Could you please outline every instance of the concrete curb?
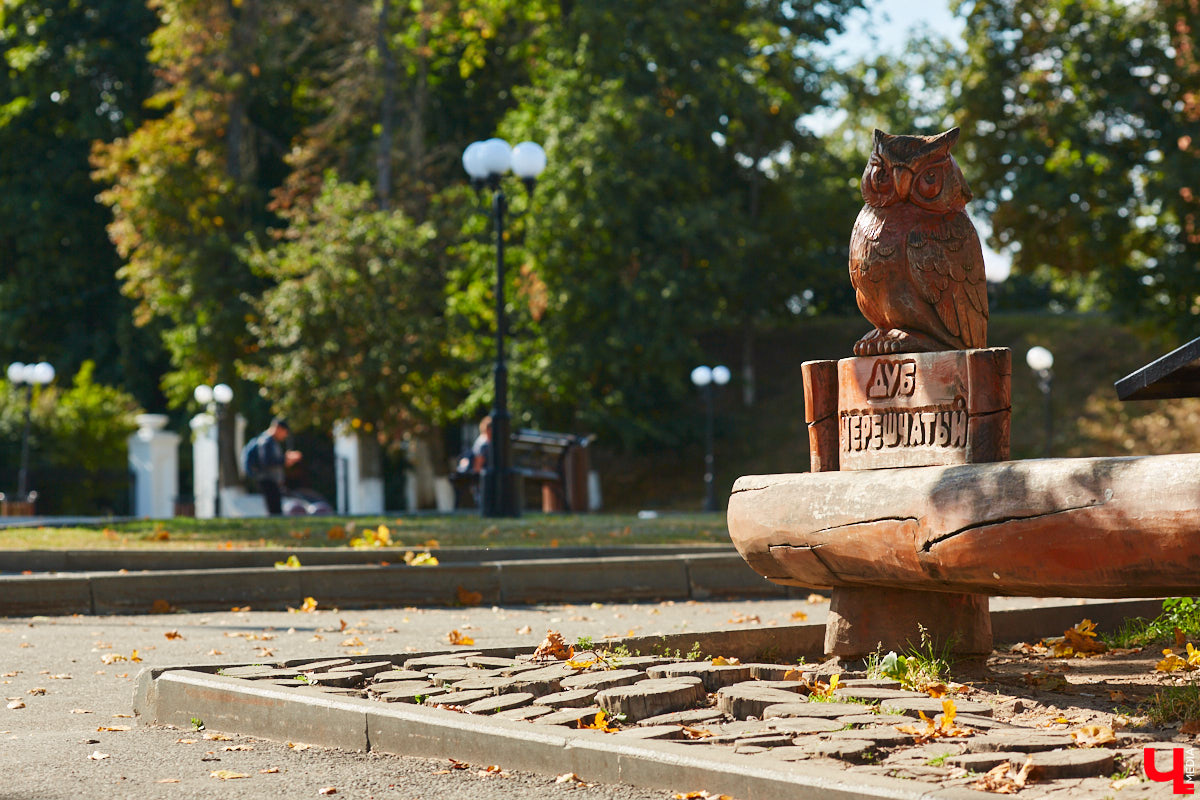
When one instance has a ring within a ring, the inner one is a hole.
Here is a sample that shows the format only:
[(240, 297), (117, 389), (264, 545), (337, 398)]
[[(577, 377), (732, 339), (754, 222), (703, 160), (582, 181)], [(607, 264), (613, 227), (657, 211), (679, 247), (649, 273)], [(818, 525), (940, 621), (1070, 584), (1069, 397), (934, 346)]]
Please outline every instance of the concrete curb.
[(0, 550), (0, 573), (83, 572), (164, 570), (270, 568), (294, 554), (305, 566), (349, 566), (401, 562), (405, 552), (431, 552), (442, 564), (552, 559), (585, 559), (664, 555), (707, 554), (733, 554), (737, 551), (729, 544), (699, 544), (695, 545), (652, 545), (541, 547), (452, 547), (428, 548), (419, 546), (378, 548), (320, 547), (262, 548), (237, 550), (195, 549), (162, 550), (96, 549), (74, 550), (33, 549), (29, 550)]
[[(219, 665), (145, 669), (138, 677), (133, 709), (143, 724), (165, 724), (187, 729), (198, 718), (210, 729), (283, 741), (298, 741), (347, 750), (454, 759), (477, 764), (495, 764), (552, 775), (574, 772), (584, 780), (680, 791), (703, 789), (748, 800), (789, 797), (841, 800), (876, 798), (916, 800), (993, 797), (966, 789), (938, 789), (915, 781), (846, 772), (808, 764), (769, 763), (734, 753), (699, 752), (684, 743), (620, 740), (595, 731), (533, 725), (404, 704), (387, 704), (356, 698), (338, 698), (305, 689), (265, 688), (251, 681), (214, 674)], [(816, 647), (806, 655), (820, 655), (824, 625), (800, 625), (769, 628), (726, 630), (615, 640), (606, 643), (644, 652), (687, 648), (698, 642), (702, 651), (752, 659), (766, 647), (789, 661), (797, 651)], [(1160, 608), (1160, 601), (1138, 600), (1095, 603), (1082, 607), (1071, 601), (1047, 607), (992, 612), (994, 629), (1027, 641), (1059, 632), (1078, 621), (1081, 614), (1113, 622)], [(510, 656), (516, 648), (477, 649), (485, 655)], [(419, 657), (422, 653), (407, 653), (396, 658)]]
[(255, 609), (297, 607), (308, 597), (316, 597), (323, 607), (384, 607), (414, 605), (461, 605), (458, 589), (479, 593), (483, 604), (521, 604), (655, 599), (696, 600), (718, 597), (773, 597), (806, 596), (808, 591), (775, 585), (753, 572), (736, 552), (688, 554), (466, 562), (424, 567), (396, 565), (305, 566), (293, 569), (262, 568), (165, 570), (141, 572), (94, 572), (0, 576), (0, 616), (145, 613), (162, 603), (185, 610), (219, 610), (248, 605)]

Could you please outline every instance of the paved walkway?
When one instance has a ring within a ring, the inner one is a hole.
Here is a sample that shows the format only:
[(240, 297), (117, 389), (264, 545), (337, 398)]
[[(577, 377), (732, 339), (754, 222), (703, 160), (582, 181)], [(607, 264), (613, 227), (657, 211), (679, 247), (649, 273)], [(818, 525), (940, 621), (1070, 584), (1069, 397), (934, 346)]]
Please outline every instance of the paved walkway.
[[(480, 774), (477, 767), (458, 769), (448, 762), (306, 748), (238, 737), (231, 741), (203, 739), (203, 732), (141, 727), (130, 717), (134, 682), (141, 667), (341, 656), (359, 652), (392, 653), (443, 647), (453, 629), (484, 647), (536, 645), (549, 627), (571, 638), (615, 636), (795, 624), (794, 612), (803, 612), (812, 623), (824, 620), (826, 604), (786, 600), (558, 605), (527, 607), (350, 611), (201, 613), (117, 617), (84, 616), (0, 619), (0, 696), (25, 705), (16, 709), (0, 708), (0, 800), (103, 797), (107, 800), (200, 797), (244, 798), (317, 797), (325, 787), (336, 787), (338, 797), (454, 800), (458, 798), (518, 797), (534, 799), (567, 797), (664, 800), (674, 793), (615, 786), (580, 787), (577, 783), (524, 773)], [(223, 781), (210, 774), (226, 769), (250, 777)], [(678, 792), (695, 790), (681, 774)], [(141, 663), (126, 661), (136, 651)]]

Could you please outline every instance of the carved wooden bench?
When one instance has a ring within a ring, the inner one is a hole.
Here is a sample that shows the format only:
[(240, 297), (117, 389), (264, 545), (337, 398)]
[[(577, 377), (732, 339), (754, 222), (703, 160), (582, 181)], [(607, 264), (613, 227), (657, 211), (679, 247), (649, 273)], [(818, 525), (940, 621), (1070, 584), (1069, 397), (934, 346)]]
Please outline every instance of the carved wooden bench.
[[(743, 477), (735, 483), (728, 507), (729, 530), (736, 548), (757, 572), (777, 583), (834, 589), (825, 647), (833, 656), (860, 657), (882, 645), (891, 650), (918, 642), (918, 625), (961, 654), (983, 654), (992, 648), (987, 596), (1148, 597), (1195, 593), (1200, 586), (1200, 454), (1111, 458), (1007, 460), (1007, 362), (994, 349), (848, 359), (805, 364), (805, 394), (813, 472)], [(1200, 343), (1198, 339), (1117, 383), (1121, 399), (1200, 395)], [(956, 437), (953, 416), (960, 409), (969, 416), (965, 434)], [(978, 387), (988, 396), (972, 397)]]

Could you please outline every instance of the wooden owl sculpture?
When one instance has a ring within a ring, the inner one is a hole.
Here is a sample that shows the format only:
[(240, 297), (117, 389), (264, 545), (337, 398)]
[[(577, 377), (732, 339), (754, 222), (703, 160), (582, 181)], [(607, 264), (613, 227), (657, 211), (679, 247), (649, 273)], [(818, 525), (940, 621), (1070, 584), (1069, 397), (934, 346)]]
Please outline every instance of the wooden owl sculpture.
[(861, 192), (866, 203), (857, 218), (851, 237), (849, 271), (859, 310), (875, 328), (860, 339), (853, 347), (856, 356), (979, 348), (986, 347), (988, 304), (982, 249), (978, 235), (963, 208), (972, 195), (959, 167), (949, 152), (959, 137), (958, 127), (936, 136), (891, 135), (875, 130), (873, 150), (862, 179)]

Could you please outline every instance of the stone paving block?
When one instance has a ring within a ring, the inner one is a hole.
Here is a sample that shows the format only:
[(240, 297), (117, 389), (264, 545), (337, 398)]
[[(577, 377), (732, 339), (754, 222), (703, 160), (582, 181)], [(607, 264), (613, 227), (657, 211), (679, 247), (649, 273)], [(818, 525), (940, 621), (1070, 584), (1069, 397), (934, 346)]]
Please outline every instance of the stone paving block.
[(798, 680), (788, 679), (770, 680), (746, 681), (744, 685), (764, 688), (777, 689), (801, 695), (807, 696), (810, 692), (809, 687), (804, 683)]
[(888, 700), (919, 699), (933, 699), (924, 693), (892, 688), (883, 688), (868, 686), (850, 686), (844, 687), (840, 685), (832, 694), (838, 699), (857, 700), (872, 703)]
[(535, 662), (519, 662), (512, 665), (499, 667), (495, 668), (499, 674), (503, 676), (513, 676), (543, 669), (547, 666), (543, 663)]
[(448, 692), (444, 694), (429, 697), (422, 703), (426, 706), (446, 706), (463, 707), (475, 701), (495, 696), (491, 690), (473, 690), (475, 691)]
[(715, 720), (724, 720), (724, 714), (714, 707), (709, 707), (668, 713), (651, 717), (638, 721), (638, 725), (642, 726), (672, 724), (691, 726)]
[(815, 756), (806, 748), (795, 746), (782, 746), (768, 749), (758, 755), (763, 758), (768, 758), (781, 761), (799, 761), (811, 759)]
[(525, 706), (499, 711), (493, 716), (500, 718), (511, 720), (530, 720), (553, 712), (555, 709), (548, 706), (536, 705), (527, 705)]
[(426, 667), (450, 667), (455, 666), (466, 667), (466, 658), (482, 655), (479, 651), (472, 652), (437, 654), (430, 656), (424, 656), (409, 658), (402, 663), (403, 669), (420, 670)]
[(1048, 732), (1020, 729), (973, 736), (968, 739), (967, 752), (979, 753), (1007, 751), (1025, 753), (1059, 749), (1074, 746), (1074, 739), (1066, 733)]
[(715, 665), (704, 662), (683, 663), (662, 665), (647, 668), (646, 675), (651, 678), (667, 678), (688, 675), (700, 678), (706, 692), (715, 692), (724, 687), (752, 679), (751, 667), (738, 665)]
[(836, 731), (826, 734), (822, 734), (822, 738), (833, 740), (864, 740), (873, 742), (882, 747), (890, 747), (913, 743), (913, 736), (897, 730), (893, 727), (867, 727)]
[(536, 704), (553, 708), (586, 707), (592, 705), (597, 693), (597, 689), (573, 689), (539, 697), (534, 700)]
[(427, 684), (423, 686), (412, 686), (405, 688), (395, 688), (379, 693), (377, 697), (386, 702), (417, 703), (423, 703), (426, 699), (438, 697), (449, 694), (449, 690)]
[(338, 659), (330, 659), (314, 661), (303, 661), (288, 666), (300, 673), (308, 673), (325, 671), (339, 667), (348, 667), (352, 665), (353, 661), (347, 658), (342, 658)]
[(373, 677), (383, 672), (393, 670), (395, 666), (391, 661), (375, 661), (373, 662), (354, 662), (344, 667), (335, 667), (332, 671), (351, 670), (358, 672), (367, 677)]
[(833, 719), (850, 714), (859, 714), (863, 712), (864, 706), (860, 704), (841, 702), (811, 702), (805, 701), (797, 702), (793, 701), (780, 703), (767, 706), (763, 711), (762, 718), (785, 717), (816, 717)]
[[(901, 725), (914, 724), (920, 722), (917, 718), (904, 715), (859, 713), (838, 717), (837, 721), (846, 725), (851, 725), (857, 727), (879, 725)], [(960, 720), (956, 716), (956, 721)]]
[[(1059, 750), (1036, 752), (1028, 756), (1032, 761), (1031, 777), (1042, 780), (1069, 778), (1082, 778), (1112, 774), (1114, 765), (1113, 752), (1098, 748), (1091, 749)], [(1027, 757), (1021, 753), (1012, 762), (1018, 766), (1025, 763)]]
[(762, 664), (753, 664), (746, 664), (750, 669), (752, 679), (765, 681), (772, 680), (784, 680), (786, 675), (794, 672), (801, 680), (811, 681), (814, 674), (810, 669), (806, 672), (804, 667), (796, 665)]
[(373, 676), (373, 682), (378, 683), (397, 681), (427, 680), (427, 675), (424, 671), (401, 669), (394, 669), (389, 671), (385, 671), (378, 673)]
[(809, 717), (802, 717), (798, 718), (774, 718), (769, 721), (771, 728), (782, 733), (787, 733), (794, 736), (827, 733), (844, 730), (844, 723), (840, 720)]
[(794, 745), (809, 752), (814, 756), (830, 758), (857, 763), (863, 761), (876, 750), (876, 744), (870, 741), (862, 739), (839, 739), (835, 740), (805, 740)]
[(330, 670), (321, 672), (305, 673), (311, 685), (318, 685), (323, 687), (352, 688), (362, 685), (366, 678), (357, 671), (346, 670), (334, 671)]
[(490, 677), (486, 671), (478, 670), (464, 666), (445, 667), (435, 670), (429, 670), (427, 674), (430, 681), (438, 686), (447, 686), (462, 680)]
[(723, 688), (716, 693), (716, 705), (719, 710), (737, 719), (745, 719), (749, 717), (763, 718), (765, 710), (773, 705), (787, 704), (797, 699), (796, 693), (783, 690), (759, 686), (752, 683), (745, 683)]
[(560, 685), (564, 690), (575, 689), (592, 689), (597, 691), (620, 686), (628, 686), (645, 677), (647, 673), (634, 669), (617, 669), (615, 670), (605, 670), (591, 671), (564, 676), (560, 680)]
[(517, 666), (521, 663), (514, 658), (507, 658), (487, 656), (472, 656), (464, 659), (467, 666), (488, 669), (496, 669)]
[(494, 694), (500, 694), (508, 691), (517, 683), (519, 679), (512, 677), (493, 676), (489, 677), (470, 677), (447, 684), (453, 691), (489, 690)]
[(794, 737), (780, 733), (767, 733), (741, 738), (734, 741), (735, 748), (744, 745), (757, 746), (765, 748), (785, 746), (790, 746)]
[[(888, 699), (880, 702), (880, 710), (884, 713), (913, 714), (923, 713), (932, 719), (935, 714), (943, 714), (942, 700), (926, 697)], [(972, 714), (988, 717), (994, 715), (992, 706), (984, 702), (961, 700), (954, 700), (957, 712), (961, 714)]]
[(558, 693), (562, 691), (560, 679), (551, 677), (531, 678), (526, 677), (529, 673), (521, 673), (511, 678), (513, 682), (502, 687), (505, 691), (522, 692), (527, 692), (537, 696), (543, 696)]
[(681, 711), (705, 701), (706, 694), (699, 678), (686, 676), (677, 678), (654, 680), (645, 680), (630, 686), (622, 686), (603, 690), (597, 694), (596, 701), (609, 715), (632, 722), (674, 711)]
[(564, 725), (575, 727), (581, 722), (585, 725), (593, 723), (597, 714), (601, 709), (595, 706), (590, 707), (561, 709), (535, 718), (534, 722), (546, 725)]
[(464, 712), (474, 714), (487, 714), (528, 705), (534, 696), (528, 693), (512, 693), (503, 695), (495, 695), (475, 701), (463, 707)]
[(685, 738), (685, 733), (682, 727), (678, 725), (664, 725), (640, 726), (622, 730), (614, 735), (623, 739), (646, 739), (675, 740)]
[(948, 757), (944, 763), (964, 768), (979, 773), (985, 773), (1000, 764), (1018, 761), (1023, 762), (1024, 754), (1009, 752), (970, 752)]

